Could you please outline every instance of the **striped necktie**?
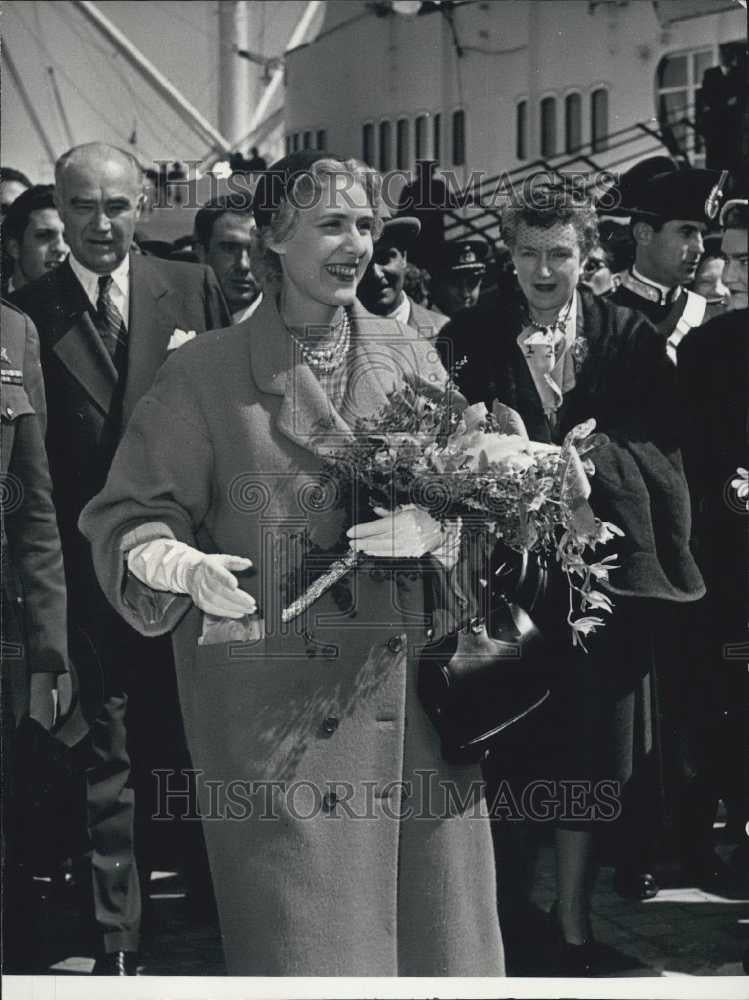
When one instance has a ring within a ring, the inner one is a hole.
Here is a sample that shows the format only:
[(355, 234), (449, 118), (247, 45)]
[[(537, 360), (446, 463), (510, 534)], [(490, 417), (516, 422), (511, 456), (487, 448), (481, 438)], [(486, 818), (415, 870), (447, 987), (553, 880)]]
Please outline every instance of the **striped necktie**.
[(127, 346), (127, 329), (122, 316), (115, 305), (111, 297), (111, 288), (113, 281), (111, 275), (101, 275), (98, 280), (98, 294), (96, 314), (96, 325), (103, 342), (114, 362), (118, 367), (118, 361), (122, 359)]

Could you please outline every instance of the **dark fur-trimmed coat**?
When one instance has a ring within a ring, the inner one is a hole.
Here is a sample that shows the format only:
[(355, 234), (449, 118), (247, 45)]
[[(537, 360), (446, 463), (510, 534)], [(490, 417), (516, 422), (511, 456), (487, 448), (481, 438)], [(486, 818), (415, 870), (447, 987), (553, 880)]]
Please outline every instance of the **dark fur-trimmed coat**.
[[(622, 567), (611, 576), (611, 588), (615, 593), (681, 602), (697, 600), (705, 589), (689, 548), (691, 517), (689, 496), (682, 468), (675, 368), (666, 356), (664, 340), (643, 316), (579, 289), (577, 338), (573, 351), (576, 384), (564, 397), (559, 416), (561, 435), (591, 417), (609, 441), (591, 454), (597, 472), (591, 481), (591, 502), (597, 515), (620, 526), (626, 533), (613, 544)], [(476, 308), (458, 313), (441, 333), (438, 343), (446, 368), (467, 359), (456, 375), (459, 386), (469, 402), (498, 400), (520, 412), (531, 439), (549, 442), (553, 437), (525, 358), (516, 342), (524, 321), (519, 300), (500, 301), (496, 295), (485, 298)]]

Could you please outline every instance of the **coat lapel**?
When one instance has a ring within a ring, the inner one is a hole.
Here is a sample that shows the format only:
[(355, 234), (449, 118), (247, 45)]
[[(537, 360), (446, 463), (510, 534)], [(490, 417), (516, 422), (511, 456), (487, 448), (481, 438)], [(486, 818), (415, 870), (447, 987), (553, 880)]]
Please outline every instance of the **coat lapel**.
[(385, 324), (369, 314), (357, 303), (352, 310), (352, 346), (348, 360), (349, 382), (341, 413), (332, 406), (317, 378), (301, 360), (280, 318), (273, 295), (265, 295), (260, 307), (252, 318), (251, 359), (252, 373), (261, 391), (284, 397), (275, 423), (279, 431), (297, 444), (321, 457), (340, 448), (352, 438), (352, 425), (356, 418), (374, 413), (387, 402), (387, 393), (396, 383), (397, 363), (389, 350), (383, 350), (382, 336), (392, 341), (391, 326), (396, 334), (401, 330), (396, 324)]
[(170, 299), (170, 288), (150, 259), (134, 253), (131, 257), (130, 284), (130, 300), (128, 330), (128, 360), (127, 379), (123, 403), (123, 421), (127, 421), (135, 404), (150, 387), (157, 371), (165, 357), (169, 340), (175, 328), (174, 317), (169, 311)]
[(109, 414), (117, 382), (117, 373), (111, 358), (103, 344), (92, 320), (89, 300), (69, 265), (66, 261), (58, 269), (56, 275), (61, 283), (59, 299), (63, 313), (59, 326), (62, 332), (52, 349), (57, 357), (103, 412)]
[(499, 371), (498, 376), (499, 385), (505, 377), (509, 384), (505, 399), (500, 393), (500, 401), (507, 402), (523, 416), (530, 439), (543, 441), (548, 440), (549, 430), (542, 403), (529, 370), (528, 365), (516, 340), (521, 328), (520, 324), (513, 323), (510, 328), (509, 337), (509, 352), (506, 375)]

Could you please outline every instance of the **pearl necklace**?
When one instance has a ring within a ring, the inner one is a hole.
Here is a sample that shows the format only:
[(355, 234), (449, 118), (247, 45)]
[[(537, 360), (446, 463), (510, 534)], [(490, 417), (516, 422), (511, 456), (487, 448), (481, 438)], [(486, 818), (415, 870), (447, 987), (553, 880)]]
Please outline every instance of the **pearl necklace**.
[(348, 313), (344, 310), (338, 333), (335, 340), (329, 348), (316, 348), (311, 346), (287, 327), (288, 332), (306, 364), (317, 374), (327, 375), (336, 370), (342, 363), (349, 349), (351, 340), (351, 331)]
[(553, 333), (557, 331), (564, 334), (566, 329), (566, 325), (572, 310), (573, 299), (571, 298), (567, 305), (563, 308), (551, 324), (544, 324), (534, 318), (528, 306), (527, 312), (529, 321), (535, 328), (546, 333)]

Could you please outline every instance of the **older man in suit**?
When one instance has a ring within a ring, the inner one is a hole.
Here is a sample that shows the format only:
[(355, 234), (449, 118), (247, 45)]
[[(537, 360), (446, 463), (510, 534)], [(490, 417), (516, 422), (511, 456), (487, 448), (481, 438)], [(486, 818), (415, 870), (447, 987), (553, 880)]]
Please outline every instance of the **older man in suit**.
[(114, 451), (134, 405), (149, 387), (166, 354), (200, 332), (229, 324), (229, 315), (214, 274), (209, 268), (131, 253), (135, 226), (142, 209), (142, 171), (131, 154), (99, 142), (69, 149), (55, 164), (56, 201), (71, 252), (66, 263), (17, 292), (13, 301), (33, 319), (39, 332), (49, 411), (47, 445), (68, 584), (71, 652), (80, 668), (95, 673), (101, 689), (100, 708), (91, 726), (94, 764), (87, 771), (88, 826), (91, 838), (94, 915), (99, 939), (96, 973), (133, 975), (139, 942), (141, 900), (133, 842), (134, 803), (126, 738), (127, 692), (133, 671), (148, 672), (158, 684), (172, 668), (169, 644), (142, 638), (114, 613), (97, 584), (88, 545), (76, 526), (81, 509), (104, 485)]

